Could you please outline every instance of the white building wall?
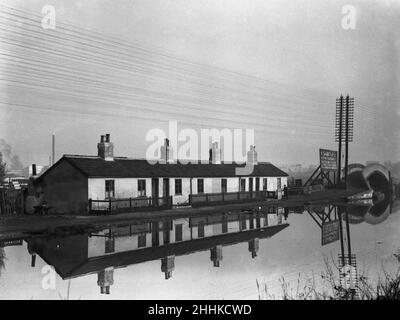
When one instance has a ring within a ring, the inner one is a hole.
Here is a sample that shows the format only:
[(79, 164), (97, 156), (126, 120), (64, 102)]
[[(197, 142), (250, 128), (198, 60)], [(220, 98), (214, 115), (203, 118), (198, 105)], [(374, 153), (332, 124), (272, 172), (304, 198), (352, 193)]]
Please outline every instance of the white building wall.
[(212, 185), (213, 178), (204, 178), (204, 192), (207, 193), (211, 193), (213, 192), (213, 188)]
[(227, 178), (227, 192), (238, 192), (239, 190), (239, 179), (238, 177), (234, 177), (232, 178)]
[(212, 190), (211, 193), (221, 193), (221, 179), (219, 178), (210, 178), (211, 180), (211, 186)]
[[(133, 198), (138, 197), (138, 180), (141, 180), (142, 178), (89, 178), (88, 181), (88, 197), (94, 200), (105, 200), (105, 180), (114, 180), (115, 192), (115, 198)], [(146, 196), (151, 196), (151, 178), (144, 178), (142, 179), (146, 180)]]
[[(152, 247), (152, 232), (146, 232), (146, 246), (139, 248), (138, 245), (138, 240), (139, 234), (137, 233), (131, 235), (115, 237), (115, 250), (109, 253), (105, 253), (105, 244), (106, 238), (104, 237), (108, 232), (108, 228), (98, 234), (104, 236), (93, 236), (88, 238), (88, 258), (107, 255), (134, 250), (139, 250)], [(193, 226), (191, 231), (189, 223), (189, 219), (182, 218), (180, 219), (173, 220), (172, 226), (172, 230), (169, 230), (170, 234), (170, 243), (176, 243), (175, 234), (177, 225), (182, 224), (182, 242), (194, 239), (198, 239), (198, 226)], [(282, 213), (278, 214), (269, 214), (263, 217), (260, 217), (260, 227), (277, 225), (282, 223)], [(222, 234), (222, 223), (204, 224), (204, 238), (220, 235)], [(240, 232), (241, 221), (229, 221), (227, 233), (231, 233)], [(163, 240), (163, 232), (159, 231), (159, 244), (160, 246), (164, 245)], [(246, 218), (246, 227), (244, 231), (248, 231), (250, 228), (250, 220)], [(254, 229), (257, 229), (257, 225), (254, 217)]]
[[(88, 178), (88, 198), (95, 200), (104, 200), (105, 196), (105, 180), (115, 180), (115, 198), (133, 198), (138, 197), (138, 180), (142, 178)], [(169, 187), (170, 195), (173, 196), (173, 204), (183, 204), (188, 202), (192, 186), (192, 193), (197, 195), (197, 180), (201, 178), (169, 178)], [(221, 182), (222, 178), (202, 178), (204, 181), (204, 193), (221, 193)], [(236, 192), (240, 191), (239, 177), (228, 177), (227, 180), (227, 192)], [(260, 190), (262, 190), (263, 184), (263, 179), (267, 178), (267, 191), (277, 191), (277, 177), (264, 177), (260, 177)], [(146, 196), (148, 197), (152, 196), (152, 178), (143, 178), (146, 181)], [(175, 179), (182, 179), (182, 195), (176, 195), (175, 193)], [(159, 181), (158, 196), (163, 197), (163, 178), (160, 176)], [(249, 177), (240, 178), (246, 181), (246, 187), (245, 191), (249, 192)], [(281, 177), (281, 186), (287, 185), (287, 177)], [(256, 191), (256, 177), (253, 177), (253, 191)]]
[[(198, 194), (198, 188), (197, 190), (198, 181), (199, 179), (203, 179), (204, 183), (204, 193), (218, 193), (222, 192), (221, 188), (222, 184), (221, 180), (224, 178), (202, 178), (198, 177), (200, 178), (193, 178), (192, 181), (192, 190), (193, 194)], [(239, 178), (237, 177), (229, 177), (231, 178), (226, 178), (227, 180), (227, 192), (238, 192), (239, 190)]]
[[(179, 204), (183, 204), (188, 203), (191, 190), (191, 184), (190, 182), (191, 178), (170, 178), (170, 193), (173, 197), (173, 203), (174, 205)], [(182, 193), (181, 195), (177, 195), (175, 189), (175, 180), (177, 179), (181, 179), (182, 181)]]
[(240, 222), (238, 221), (229, 221), (228, 224), (228, 233), (239, 232), (240, 230)]

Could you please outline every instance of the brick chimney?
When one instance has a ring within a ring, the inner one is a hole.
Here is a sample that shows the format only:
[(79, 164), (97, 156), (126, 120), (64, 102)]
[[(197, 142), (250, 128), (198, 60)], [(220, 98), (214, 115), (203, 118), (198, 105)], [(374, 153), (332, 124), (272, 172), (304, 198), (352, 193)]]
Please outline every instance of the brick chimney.
[(250, 164), (257, 165), (258, 163), (258, 156), (254, 145), (252, 145), (251, 144), (250, 149), (247, 153), (247, 163), (252, 163)]
[(162, 145), (160, 150), (161, 152), (161, 162), (164, 163), (172, 163), (174, 162), (173, 155), (173, 149), (170, 144), (170, 142), (168, 138), (166, 138), (163, 147)]
[(248, 241), (248, 249), (250, 253), (251, 251), (251, 255), (253, 259), (257, 257), (257, 254), (259, 250), (259, 238), (255, 238), (253, 239)]
[(210, 151), (210, 156), (209, 161), (210, 159), (210, 163), (215, 164), (221, 164), (221, 151), (218, 146), (218, 142), (213, 142)]
[(100, 288), (100, 293), (103, 294), (110, 294), (110, 286), (113, 285), (114, 282), (113, 277), (113, 272), (114, 272), (113, 268), (107, 268), (102, 271), (98, 273), (98, 279), (97, 283)]
[(221, 244), (210, 249), (210, 260), (214, 262), (213, 263), (214, 267), (220, 267), (220, 263), (223, 258), (222, 249), (223, 248)]
[(168, 256), (161, 259), (161, 271), (165, 274), (165, 278), (166, 280), (172, 277), (172, 272), (175, 268), (175, 257), (173, 254), (172, 256)]
[(110, 134), (105, 134), (107, 135), (101, 135), (100, 141), (97, 146), (98, 150), (98, 156), (102, 158), (107, 161), (112, 161), (114, 160), (113, 149), (113, 144), (114, 143), (110, 142)]

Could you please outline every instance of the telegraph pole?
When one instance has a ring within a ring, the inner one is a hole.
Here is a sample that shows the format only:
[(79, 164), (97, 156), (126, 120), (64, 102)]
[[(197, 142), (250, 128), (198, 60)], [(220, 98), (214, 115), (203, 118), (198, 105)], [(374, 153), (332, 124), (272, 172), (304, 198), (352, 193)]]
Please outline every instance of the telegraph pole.
[(343, 97), (341, 94), (340, 99), (336, 99), (336, 130), (335, 134), (336, 138), (336, 142), (338, 142), (338, 164), (337, 181), (337, 185), (340, 185), (341, 177), (341, 168), (342, 148), (342, 137), (343, 117)]
[(346, 118), (345, 123), (346, 123), (345, 144), (345, 149), (346, 147), (345, 154), (345, 184), (347, 187), (348, 167), (349, 145), (350, 144), (348, 143), (353, 141), (353, 128), (354, 106), (354, 98), (350, 98), (348, 94), (346, 97)]
[(349, 146), (349, 142), (353, 142), (353, 130), (354, 108), (354, 98), (350, 98), (348, 94), (345, 99), (344, 99), (342, 94), (339, 99), (336, 99), (336, 114), (335, 137), (335, 141), (338, 142), (338, 166), (337, 181), (337, 185), (340, 185), (341, 175), (341, 169), (342, 147), (343, 141), (345, 144), (345, 162), (344, 179), (345, 187), (347, 187), (348, 165)]

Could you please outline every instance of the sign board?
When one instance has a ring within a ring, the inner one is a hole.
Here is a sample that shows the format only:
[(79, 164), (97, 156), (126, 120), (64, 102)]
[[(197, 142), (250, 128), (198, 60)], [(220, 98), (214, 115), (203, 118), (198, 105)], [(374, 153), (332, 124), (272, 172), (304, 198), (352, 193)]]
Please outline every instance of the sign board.
[(323, 149), (319, 149), (320, 157), (320, 166), (322, 171), (337, 171), (337, 160), (338, 154), (337, 156), (337, 151)]
[(322, 224), (322, 245), (325, 245), (339, 240), (340, 232), (339, 224), (339, 220), (336, 220), (332, 221), (326, 222)]

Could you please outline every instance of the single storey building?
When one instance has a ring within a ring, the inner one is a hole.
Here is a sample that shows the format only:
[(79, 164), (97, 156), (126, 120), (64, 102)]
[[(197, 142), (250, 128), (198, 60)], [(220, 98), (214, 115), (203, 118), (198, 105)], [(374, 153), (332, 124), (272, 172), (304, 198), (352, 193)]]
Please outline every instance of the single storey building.
[[(242, 192), (242, 193), (273, 192), (287, 185), (287, 174), (270, 163), (257, 161), (257, 156), (254, 146), (248, 153), (248, 158), (254, 163), (254, 170), (250, 175), (244, 176), (236, 175), (237, 164), (222, 163), (215, 154), (221, 154), (215, 142), (210, 152), (210, 163), (193, 162), (185, 164), (179, 162), (151, 163), (144, 159), (134, 159), (123, 157), (113, 157), (113, 145), (110, 141), (110, 135), (102, 136), (98, 146), (98, 156), (65, 155), (44, 173), (36, 179), (35, 183), (39, 192), (51, 212), (62, 214), (80, 214), (88, 212), (89, 201), (104, 201), (104, 206), (108, 205), (105, 200), (131, 199), (130, 202), (150, 198), (159, 201), (167, 198), (172, 199), (172, 205), (180, 205), (189, 204), (190, 195)], [(165, 159), (168, 157), (168, 147), (164, 148)]]

